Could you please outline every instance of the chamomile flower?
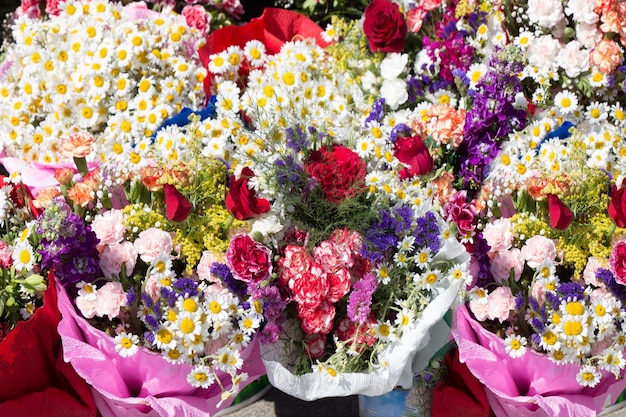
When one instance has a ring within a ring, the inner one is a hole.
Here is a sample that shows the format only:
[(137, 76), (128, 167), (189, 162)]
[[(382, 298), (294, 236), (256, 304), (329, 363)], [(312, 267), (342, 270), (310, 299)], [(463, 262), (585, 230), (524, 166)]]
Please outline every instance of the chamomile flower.
[(266, 50), (265, 45), (261, 42), (257, 40), (252, 40), (247, 42), (244, 48), (243, 52), (245, 57), (252, 67), (258, 68), (264, 65), (266, 61)]
[(600, 367), (615, 375), (619, 375), (621, 370), (623, 370), (626, 365), (626, 361), (624, 359), (622, 350), (618, 350), (612, 346), (607, 348), (601, 353), (600, 358)]
[(576, 378), (578, 382), (581, 386), (594, 388), (599, 382), (601, 378), (601, 374), (598, 369), (590, 365), (586, 365), (581, 368), (581, 370), (577, 373)]
[(198, 388), (209, 388), (215, 381), (215, 376), (211, 368), (203, 365), (199, 365), (194, 367), (191, 372), (187, 376), (187, 380), (191, 386)]
[(585, 114), (588, 120), (592, 123), (597, 124), (607, 119), (609, 110), (608, 105), (604, 102), (600, 102), (594, 101), (588, 105), (586, 109)]
[(36, 307), (35, 303), (33, 301), (29, 301), (21, 308), (20, 309), (20, 315), (23, 320), (27, 320), (32, 317), (35, 311)]
[(122, 332), (115, 336), (114, 340), (115, 344), (115, 350), (123, 357), (129, 357), (134, 355), (138, 352), (139, 348), (139, 338), (135, 335), (130, 333)]
[(238, 350), (234, 350), (227, 346), (219, 348), (215, 355), (216, 358), (215, 363), (216, 367), (226, 373), (234, 373), (242, 367), (243, 361)]
[(32, 245), (27, 241), (18, 241), (15, 245), (12, 252), (13, 265), (17, 271), (31, 271), (35, 262), (35, 254)]
[(158, 280), (160, 280), (171, 274), (172, 263), (171, 256), (165, 252), (161, 252), (151, 261), (151, 268), (150, 273)]
[(521, 31), (515, 38), (513, 42), (516, 45), (523, 49), (526, 49), (532, 42), (535, 37), (533, 33), (528, 31)]
[(396, 327), (402, 331), (409, 329), (415, 326), (415, 313), (411, 309), (403, 308), (397, 315), (394, 323)]
[(95, 300), (97, 296), (97, 289), (92, 283), (88, 283), (84, 281), (81, 281), (76, 284), (76, 286), (78, 290), (78, 296), (80, 296), (86, 299), (88, 299)]
[(556, 94), (554, 98), (554, 103), (562, 114), (566, 115), (572, 113), (578, 109), (578, 99), (576, 95), (572, 92), (568, 90), (563, 90)]
[(228, 316), (228, 310), (229, 304), (228, 300), (225, 295), (218, 293), (210, 293), (206, 298), (204, 302), (205, 306), (204, 309), (208, 317), (212, 321), (216, 321), (225, 320)]
[(468, 79), (470, 84), (470, 88), (475, 89), (477, 84), (484, 75), (488, 73), (488, 68), (485, 64), (479, 63), (473, 63), (468, 69), (466, 76)]
[(527, 342), (526, 338), (522, 336), (514, 334), (510, 334), (512, 335), (507, 336), (504, 341), (505, 347), (506, 352), (513, 358), (518, 358), (525, 354), (526, 350)]
[(245, 314), (239, 321), (239, 327), (241, 331), (245, 334), (250, 335), (254, 334), (260, 325), (260, 321), (257, 315), (251, 314)]

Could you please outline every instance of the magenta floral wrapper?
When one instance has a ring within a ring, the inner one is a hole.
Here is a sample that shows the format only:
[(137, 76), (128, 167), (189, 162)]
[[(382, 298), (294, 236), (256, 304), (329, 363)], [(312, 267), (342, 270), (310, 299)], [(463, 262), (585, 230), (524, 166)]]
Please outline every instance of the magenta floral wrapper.
[[(194, 388), (187, 381), (187, 376), (192, 369), (192, 365), (168, 363), (161, 355), (142, 348), (133, 356), (123, 357), (116, 352), (114, 339), (92, 326), (84, 319), (77, 314), (64, 289), (58, 285), (59, 297), (59, 308), (63, 317), (58, 327), (62, 340), (64, 351), (64, 359), (72, 364), (77, 372), (91, 386), (96, 404), (103, 417), (121, 415), (151, 417), (155, 416), (188, 417), (207, 417), (230, 405), (234, 397), (222, 399), (220, 387), (215, 384), (209, 389)], [(260, 357), (258, 339), (254, 339), (242, 352), (244, 362), (243, 371), (248, 373), (249, 379), (240, 383), (241, 388), (266, 373)], [(216, 370), (216, 374), (226, 389), (231, 385), (231, 377)]]
[(560, 365), (553, 362), (545, 355), (529, 350), (519, 358), (512, 358), (506, 351), (503, 339), (482, 327), (480, 323), (473, 319), (465, 306), (460, 306), (456, 313), (452, 334), (458, 346), (460, 361), (466, 364), (473, 374), (484, 384), (489, 404), (496, 416), (534, 417), (539, 416), (561, 417), (565, 416), (592, 417), (614, 403), (620, 394), (626, 387), (626, 379), (617, 380), (614, 376), (604, 371), (601, 382), (593, 388), (581, 386), (576, 380), (576, 375), (580, 370), (580, 366), (572, 364)]

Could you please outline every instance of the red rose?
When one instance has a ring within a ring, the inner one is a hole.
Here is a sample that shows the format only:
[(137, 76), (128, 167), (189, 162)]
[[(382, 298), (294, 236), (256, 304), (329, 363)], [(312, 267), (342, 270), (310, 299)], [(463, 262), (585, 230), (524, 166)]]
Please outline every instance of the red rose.
[(175, 186), (168, 184), (164, 184), (166, 217), (170, 220), (176, 222), (182, 222), (187, 218), (192, 211), (193, 207), (189, 200), (181, 193), (177, 190)]
[(608, 214), (618, 227), (622, 228), (626, 227), (626, 187), (622, 187), (618, 189), (614, 189), (611, 200), (609, 204), (608, 210)]
[(333, 324), (333, 320), (336, 314), (336, 310), (333, 304), (323, 300), (317, 307), (312, 309), (299, 305), (298, 308), (298, 314), (302, 321), (301, 326), (305, 333), (310, 334), (319, 334), (326, 335), (332, 330)]
[(272, 272), (271, 251), (266, 247), (255, 241), (249, 236), (245, 234), (241, 234), (234, 237), (231, 241), (228, 249), (226, 255), (227, 262), (235, 278), (247, 282), (259, 282), (269, 278)]
[(433, 160), (427, 148), (420, 136), (414, 136), (410, 137), (401, 137), (396, 140), (394, 144), (394, 156), (406, 166), (400, 172), (400, 179), (404, 179), (424, 175), (432, 171), (433, 167)]
[(573, 218), (573, 214), (571, 210), (554, 194), (548, 194), (548, 205), (549, 211), (550, 225), (554, 228), (560, 230), (565, 230), (571, 223)]
[(366, 174), (366, 165), (356, 153), (349, 149), (343, 146), (338, 145), (329, 150), (324, 147), (318, 151), (314, 151), (304, 165), (305, 172), (317, 181), (323, 189), (326, 201), (338, 203), (348, 197), (351, 197), (364, 190), (364, 182)]
[(609, 259), (609, 264), (611, 269), (615, 276), (616, 281), (622, 285), (626, 285), (626, 242), (618, 242), (613, 248), (611, 255)]
[(372, 52), (401, 52), (404, 48), (406, 42), (407, 30), (407, 25), (403, 15), (400, 10), (398, 4), (392, 2), (388, 0), (374, 0), (365, 8), (363, 30), (368, 40), (369, 46)]
[(232, 213), (234, 217), (240, 220), (246, 220), (257, 216), (263, 213), (270, 211), (270, 204), (268, 200), (262, 198), (258, 198), (254, 190), (249, 188), (249, 180), (256, 175), (250, 168), (246, 167), (242, 170), (240, 179), (232, 179), (225, 201), (226, 208)]

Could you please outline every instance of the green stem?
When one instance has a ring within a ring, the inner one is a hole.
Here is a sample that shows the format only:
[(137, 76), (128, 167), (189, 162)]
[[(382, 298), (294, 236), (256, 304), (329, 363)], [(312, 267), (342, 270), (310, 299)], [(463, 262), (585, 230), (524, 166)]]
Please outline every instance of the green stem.
[(228, 219), (222, 228), (222, 235), (223, 239), (225, 239), (229, 236), (228, 235), (229, 230), (233, 223), (235, 218), (234, 217), (233, 215), (230, 215)]
[(84, 177), (89, 171), (87, 163), (85, 157), (74, 157), (73, 159), (76, 166), (80, 174)]

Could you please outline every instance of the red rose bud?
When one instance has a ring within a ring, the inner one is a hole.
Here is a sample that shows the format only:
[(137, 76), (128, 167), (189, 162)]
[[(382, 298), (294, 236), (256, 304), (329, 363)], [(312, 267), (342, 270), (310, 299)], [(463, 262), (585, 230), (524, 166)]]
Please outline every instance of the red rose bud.
[(369, 46), (372, 52), (401, 52), (404, 48), (406, 42), (407, 32), (407, 24), (402, 13), (399, 8), (399, 5), (388, 0), (373, 0), (366, 8), (364, 12), (364, 20), (363, 29), (368, 41)]
[(615, 223), (618, 227), (622, 228), (626, 227), (626, 187), (621, 187), (621, 188), (613, 190), (612, 197), (608, 209), (608, 213), (610, 217)]
[(232, 178), (228, 192), (225, 201), (226, 208), (231, 212), (234, 217), (240, 220), (246, 220), (267, 212), (271, 210), (270, 202), (265, 199), (257, 197), (255, 191), (249, 188), (249, 180), (256, 175), (250, 168), (246, 167), (242, 170), (240, 179)]
[(394, 144), (394, 156), (406, 166), (400, 172), (400, 179), (404, 179), (424, 175), (432, 171), (433, 167), (433, 160), (427, 148), (420, 136), (414, 136), (410, 137), (401, 137), (396, 140)]
[(571, 223), (573, 219), (573, 214), (571, 210), (554, 194), (548, 194), (548, 205), (549, 211), (550, 225), (554, 228), (559, 230), (563, 230), (567, 228)]
[(192, 211), (193, 207), (189, 200), (172, 185), (168, 184), (164, 184), (165, 199), (166, 217), (170, 220), (176, 222), (182, 222), (187, 218)]

